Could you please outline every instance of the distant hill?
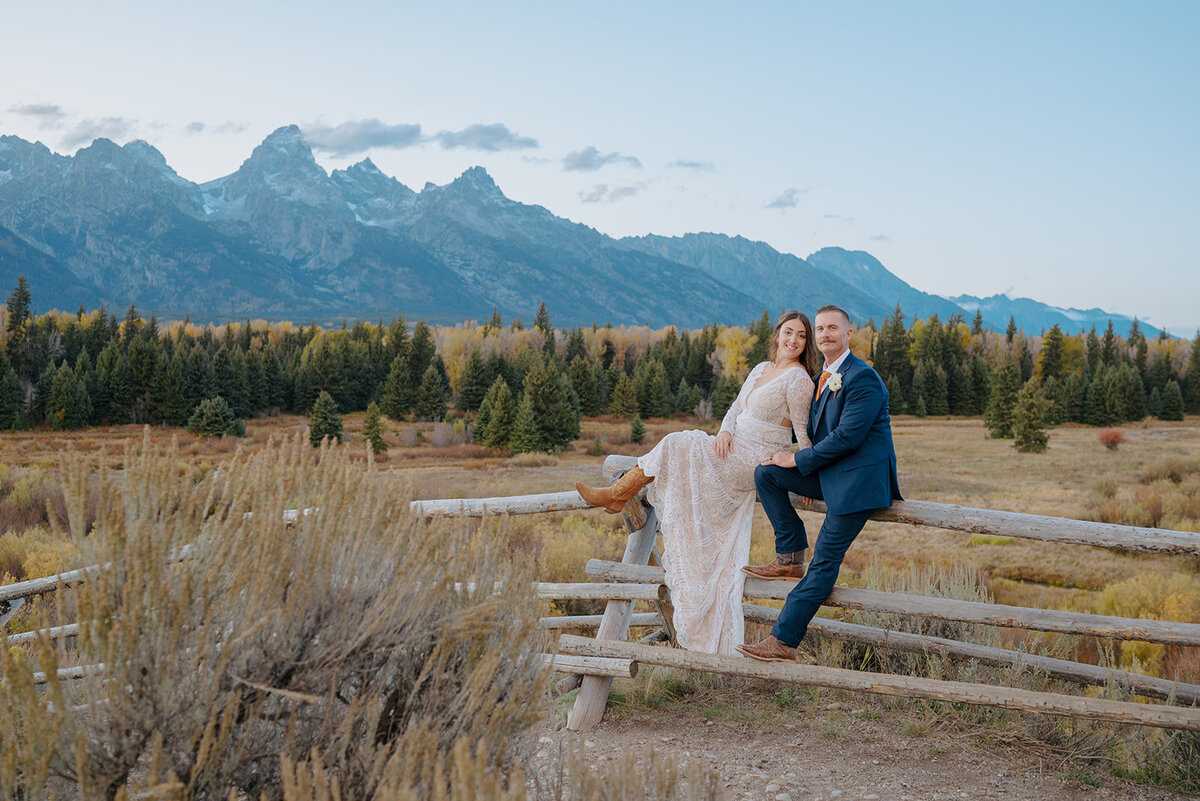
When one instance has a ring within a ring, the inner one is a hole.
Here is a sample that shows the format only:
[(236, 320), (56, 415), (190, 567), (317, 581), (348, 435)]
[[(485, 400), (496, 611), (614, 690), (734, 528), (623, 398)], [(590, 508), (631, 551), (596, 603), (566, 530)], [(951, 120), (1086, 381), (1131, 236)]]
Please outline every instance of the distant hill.
[[(298, 126), (285, 126), (267, 136), (235, 173), (201, 185), (180, 177), (154, 147), (140, 140), (121, 146), (101, 138), (69, 157), (13, 136), (0, 136), (0, 283), (13, 287), (19, 274), (27, 275), (38, 308), (136, 304), (142, 310), (201, 319), (250, 316), (299, 320), (404, 315), (437, 323), (489, 317), (495, 307), (506, 317), (531, 317), (544, 299), (557, 325), (627, 323), (696, 327), (713, 322), (746, 324), (763, 314), (795, 306), (810, 311), (827, 302), (842, 305), (859, 321), (884, 319), (899, 301), (907, 316), (971, 314), (980, 307), (988, 324), (1001, 329), (1012, 313), (1027, 330), (1038, 330), (1051, 318), (1073, 331), (1106, 313), (1055, 309), (1029, 300), (938, 298), (907, 285), (868, 253), (827, 247), (804, 259), (743, 238), (708, 233), (616, 239), (538, 207), (509, 200), (483, 168), (473, 167), (445, 186), (428, 184), (418, 192), (383, 174), (369, 159), (328, 175), (317, 163)], [(1112, 317), (1119, 328), (1127, 328), (1127, 318)]]

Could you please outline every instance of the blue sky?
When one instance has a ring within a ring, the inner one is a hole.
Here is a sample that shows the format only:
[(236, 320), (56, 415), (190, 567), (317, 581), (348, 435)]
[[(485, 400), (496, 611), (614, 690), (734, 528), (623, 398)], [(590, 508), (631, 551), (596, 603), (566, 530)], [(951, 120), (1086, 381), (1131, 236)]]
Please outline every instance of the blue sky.
[[(1009, 293), (1050, 303), (1135, 314), (1188, 337), (1200, 326), (1200, 47), (1200, 2), (922, 2), (604, 3), (234, 3), (19, 4), (5, 8), (7, 39), (0, 53), (0, 129), (71, 154), (97, 135), (154, 143), (183, 177), (202, 182), (234, 171), (260, 140), (280, 125), (297, 123), (320, 148), (317, 159), (330, 170), (366, 158), (412, 187), (447, 182), (472, 165), (485, 166), (507, 195), (615, 235), (712, 231), (746, 236), (802, 256), (827, 245), (866, 250), (915, 287), (945, 295)], [(780, 291), (803, 306), (802, 287)]]

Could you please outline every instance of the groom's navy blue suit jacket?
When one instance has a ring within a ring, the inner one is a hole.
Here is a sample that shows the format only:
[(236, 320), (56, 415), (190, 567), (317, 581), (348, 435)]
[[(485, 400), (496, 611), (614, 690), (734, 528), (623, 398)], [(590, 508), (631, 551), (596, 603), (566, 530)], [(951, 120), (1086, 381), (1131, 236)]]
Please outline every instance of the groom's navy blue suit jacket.
[(811, 406), (807, 431), (812, 447), (796, 452), (796, 465), (801, 475), (817, 475), (829, 513), (843, 514), (888, 507), (895, 500), (901, 499), (897, 476), (897, 463), (892, 439), (888, 409), (888, 392), (876, 371), (850, 352), (840, 367), (841, 387), (835, 392), (827, 386)]

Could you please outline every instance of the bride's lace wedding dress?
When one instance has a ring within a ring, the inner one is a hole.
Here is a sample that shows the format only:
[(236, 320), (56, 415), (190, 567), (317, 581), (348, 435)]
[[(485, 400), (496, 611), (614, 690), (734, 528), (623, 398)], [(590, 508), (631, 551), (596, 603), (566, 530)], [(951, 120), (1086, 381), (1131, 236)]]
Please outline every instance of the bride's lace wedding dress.
[(748, 564), (755, 493), (753, 472), (765, 457), (780, 450), (790, 450), (793, 429), (802, 449), (810, 445), (806, 432), (814, 383), (803, 367), (795, 366), (760, 384), (767, 361), (752, 369), (720, 427), (732, 434), (732, 452), (723, 459), (714, 453), (714, 437), (698, 430), (671, 433), (637, 461), (645, 474), (654, 478), (646, 493), (657, 513), (663, 538), (666, 584), (670, 588), (678, 642), (682, 647), (707, 653), (735, 654), (734, 647), (745, 640), (742, 607), (745, 575), (739, 569)]

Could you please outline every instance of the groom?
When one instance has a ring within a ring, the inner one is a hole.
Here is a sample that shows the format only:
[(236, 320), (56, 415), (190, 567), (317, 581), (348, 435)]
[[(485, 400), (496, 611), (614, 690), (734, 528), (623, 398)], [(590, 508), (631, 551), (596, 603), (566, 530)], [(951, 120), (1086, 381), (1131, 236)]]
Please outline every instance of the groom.
[[(852, 328), (847, 312), (836, 306), (824, 306), (816, 313), (814, 333), (825, 363), (810, 410), (807, 432), (812, 446), (796, 452), (781, 451), (768, 458), (755, 470), (755, 482), (761, 502), (775, 532), (777, 557), (769, 564), (742, 568), (750, 576), (767, 579), (802, 579), (788, 595), (771, 635), (757, 644), (736, 646), (741, 654), (765, 661), (792, 661), (814, 614), (833, 589), (844, 555), (874, 510), (890, 506), (893, 500), (901, 499), (889, 419), (887, 390), (877, 372), (848, 350)], [(807, 574), (803, 570), (803, 553), (807, 546), (805, 527), (789, 500), (789, 492), (826, 501), (827, 511)]]

